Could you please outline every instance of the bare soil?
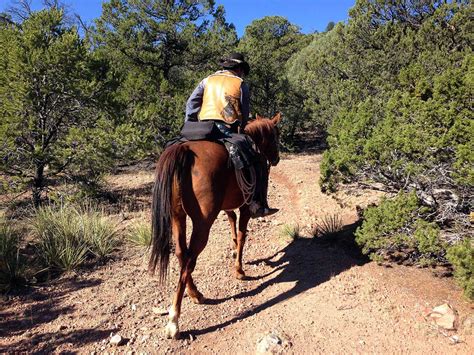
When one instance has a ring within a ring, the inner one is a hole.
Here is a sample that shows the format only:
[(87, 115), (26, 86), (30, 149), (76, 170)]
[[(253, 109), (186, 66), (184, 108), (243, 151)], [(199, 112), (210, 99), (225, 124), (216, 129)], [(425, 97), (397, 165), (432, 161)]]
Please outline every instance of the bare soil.
[[(225, 215), (221, 213), (213, 227), (208, 245), (200, 257), (193, 276), (199, 289), (209, 299), (206, 305), (196, 305), (185, 297), (180, 322), (181, 340), (165, 340), (163, 330), (167, 317), (159, 314), (159, 309), (168, 309), (177, 276), (176, 259), (172, 259), (170, 275), (167, 286), (161, 288), (157, 279), (146, 272), (147, 252), (124, 242), (112, 260), (44, 284), (19, 291), (4, 298), (0, 304), (0, 352), (53, 353), (256, 353), (258, 340), (271, 332), (283, 341), (270, 350), (277, 353), (381, 353), (474, 354), (473, 304), (466, 301), (452, 279), (436, 278), (430, 270), (396, 265), (380, 266), (361, 257), (352, 240), (357, 220), (356, 205), (363, 207), (380, 199), (380, 193), (350, 190), (332, 197), (321, 193), (318, 184), (321, 155), (317, 154), (286, 155), (271, 173), (270, 196), (271, 206), (281, 208), (272, 218), (252, 220), (244, 255), (245, 270), (250, 280), (241, 281), (234, 278), (229, 229)], [(110, 188), (120, 197), (110, 207), (125, 224), (141, 218), (148, 218), (153, 174), (153, 166), (143, 166), (109, 177)], [(334, 214), (340, 215), (345, 226), (336, 243), (328, 243), (311, 237), (311, 228), (317, 219)], [(436, 327), (427, 316), (432, 307), (448, 302), (457, 312), (456, 330), (449, 331)], [(293, 240), (280, 234), (283, 224), (299, 224), (302, 237)], [(110, 334), (120, 334), (124, 339), (123, 346), (110, 345)]]

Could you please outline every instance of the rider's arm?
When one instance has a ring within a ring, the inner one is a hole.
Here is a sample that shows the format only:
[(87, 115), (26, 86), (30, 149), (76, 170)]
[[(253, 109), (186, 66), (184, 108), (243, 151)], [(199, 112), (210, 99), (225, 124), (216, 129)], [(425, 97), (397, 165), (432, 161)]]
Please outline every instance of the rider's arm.
[(241, 125), (242, 129), (243, 129), (247, 123), (249, 118), (250, 106), (250, 101), (249, 88), (248, 86), (244, 81), (241, 86), (241, 103), (242, 123)]
[(198, 121), (198, 115), (202, 105), (205, 84), (205, 80), (204, 78), (194, 90), (191, 95), (187, 101), (186, 106), (186, 110), (185, 121)]

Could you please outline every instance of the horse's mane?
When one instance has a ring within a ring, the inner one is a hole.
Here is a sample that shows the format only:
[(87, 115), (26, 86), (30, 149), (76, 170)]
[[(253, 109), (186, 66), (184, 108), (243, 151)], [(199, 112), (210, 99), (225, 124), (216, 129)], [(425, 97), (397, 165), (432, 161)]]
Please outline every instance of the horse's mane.
[(258, 144), (264, 142), (268, 136), (271, 131), (272, 133), (273, 125), (271, 119), (256, 119), (250, 121), (246, 126), (244, 131)]

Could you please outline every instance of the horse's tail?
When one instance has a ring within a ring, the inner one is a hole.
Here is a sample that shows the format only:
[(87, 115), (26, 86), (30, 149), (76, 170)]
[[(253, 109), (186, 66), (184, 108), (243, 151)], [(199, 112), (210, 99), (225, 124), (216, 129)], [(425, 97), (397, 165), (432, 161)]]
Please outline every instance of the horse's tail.
[(180, 188), (183, 174), (190, 166), (188, 163), (191, 151), (185, 145), (173, 145), (165, 150), (162, 154), (157, 164), (155, 182), (153, 190), (152, 205), (152, 222), (151, 255), (149, 263), (149, 269), (153, 274), (158, 266), (160, 282), (163, 283), (166, 279), (169, 262), (169, 257), (171, 249), (172, 232), (171, 223), (173, 188), (174, 183)]

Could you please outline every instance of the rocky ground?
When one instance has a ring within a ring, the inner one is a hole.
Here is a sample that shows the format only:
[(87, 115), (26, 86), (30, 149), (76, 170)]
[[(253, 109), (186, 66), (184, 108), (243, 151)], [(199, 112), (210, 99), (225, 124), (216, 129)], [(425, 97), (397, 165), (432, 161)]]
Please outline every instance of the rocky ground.
[[(252, 220), (244, 255), (245, 270), (250, 279), (242, 282), (233, 277), (229, 227), (225, 215), (221, 214), (213, 227), (208, 245), (200, 257), (193, 275), (199, 289), (209, 299), (206, 305), (196, 305), (185, 297), (180, 322), (181, 340), (165, 340), (163, 329), (177, 274), (176, 260), (172, 260), (168, 285), (162, 286), (146, 272), (147, 252), (124, 243), (109, 262), (5, 297), (0, 303), (0, 352), (90, 353), (253, 353), (258, 352), (291, 353), (389, 353), (474, 354), (473, 304), (466, 301), (452, 279), (436, 278), (430, 270), (396, 265), (380, 266), (361, 257), (354, 247), (352, 234), (357, 220), (356, 205), (363, 207), (378, 200), (380, 195), (373, 192), (353, 190), (333, 196), (323, 195), (318, 187), (320, 155), (316, 154), (286, 155), (277, 167), (271, 170), (270, 204), (281, 209), (279, 213), (267, 219)], [(111, 209), (126, 223), (148, 215), (153, 174), (152, 166), (122, 172), (108, 180), (111, 188), (122, 197)], [(331, 215), (339, 215), (345, 226), (337, 243), (327, 243), (311, 237), (311, 227), (318, 220)], [(302, 236), (294, 240), (280, 233), (285, 224), (300, 226)], [(449, 304), (439, 317), (448, 317), (442, 327), (436, 324), (432, 309), (443, 304)]]

